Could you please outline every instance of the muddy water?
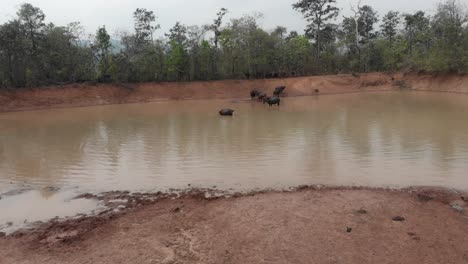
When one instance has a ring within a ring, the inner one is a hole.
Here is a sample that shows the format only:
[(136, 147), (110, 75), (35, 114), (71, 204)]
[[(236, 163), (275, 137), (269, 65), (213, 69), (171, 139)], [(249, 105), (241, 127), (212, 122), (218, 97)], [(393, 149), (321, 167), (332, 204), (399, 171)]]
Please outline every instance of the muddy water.
[[(30, 205), (39, 207), (49, 202), (54, 207), (72, 208), (68, 215), (90, 211), (94, 205), (76, 203), (72, 206), (68, 195), (66, 200), (59, 192), (45, 195), (37, 191), (52, 187), (75, 192), (100, 192), (114, 190), (149, 191), (195, 187), (242, 190), (258, 188), (281, 188), (306, 184), (352, 185), (400, 187), (417, 185), (452, 187), (468, 191), (468, 96), (432, 93), (387, 92), (295, 98), (285, 98), (280, 108), (270, 108), (259, 103), (246, 101), (187, 101), (111, 106), (0, 114), (0, 194), (16, 189), (29, 189), (33, 191), (21, 194), (30, 198), (11, 200), (10, 195), (2, 195), (0, 207), (1, 214), (8, 212), (19, 217), (0, 219), (0, 225), (7, 221), (35, 220), (45, 218), (41, 212), (28, 217), (22, 213)], [(222, 118), (216, 113), (221, 106), (237, 109), (233, 118)], [(60, 213), (43, 210), (48, 216)], [(11, 204), (22, 208), (15, 211)], [(57, 199), (63, 202), (62, 206), (56, 203)]]
[[(280, 108), (270, 108), (259, 103), (224, 101), (191, 101), (109, 106), (0, 114), (0, 192), (21, 188), (39, 189), (45, 187), (77, 188), (81, 191), (100, 191), (118, 190), (147, 191), (192, 187), (215, 187), (222, 189), (280, 188), (304, 184), (387, 186), (431, 185), (468, 189), (468, 96), (431, 93), (387, 92), (296, 98), (286, 98)], [(234, 118), (220, 118), (216, 111), (223, 106), (235, 108), (236, 112)]]

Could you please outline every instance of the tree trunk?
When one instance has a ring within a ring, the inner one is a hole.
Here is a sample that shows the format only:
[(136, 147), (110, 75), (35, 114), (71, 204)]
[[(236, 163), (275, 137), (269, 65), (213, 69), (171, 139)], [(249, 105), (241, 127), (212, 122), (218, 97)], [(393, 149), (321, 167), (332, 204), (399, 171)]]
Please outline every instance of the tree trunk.
[(316, 55), (318, 61), (320, 58), (320, 31), (321, 25), (319, 22), (317, 25), (316, 42), (316, 46), (317, 44), (316, 50), (317, 54)]
[(14, 86), (15, 84), (15, 82), (13, 74), (13, 69), (11, 56), (12, 55), (8, 54), (8, 61), (9, 73), (10, 85)]

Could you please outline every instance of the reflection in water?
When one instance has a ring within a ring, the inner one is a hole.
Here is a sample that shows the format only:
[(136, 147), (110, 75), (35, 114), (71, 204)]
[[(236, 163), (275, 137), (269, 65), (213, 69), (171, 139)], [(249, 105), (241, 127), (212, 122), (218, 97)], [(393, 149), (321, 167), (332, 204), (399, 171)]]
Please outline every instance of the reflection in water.
[[(0, 114), (0, 192), (22, 185), (39, 188), (47, 186), (76, 187), (83, 191), (101, 191), (118, 190), (151, 191), (173, 188), (184, 188), (189, 184), (198, 187), (213, 187), (228, 189), (277, 188), (308, 184), (388, 186), (431, 185), (468, 189), (468, 179), (463, 177), (468, 168), (468, 97), (431, 93), (390, 92), (297, 98), (286, 98), (279, 109), (252, 102), (232, 103), (218, 100), (208, 101), (172, 102), (111, 106)], [(223, 107), (231, 107), (237, 110), (234, 118), (220, 118), (216, 110)]]

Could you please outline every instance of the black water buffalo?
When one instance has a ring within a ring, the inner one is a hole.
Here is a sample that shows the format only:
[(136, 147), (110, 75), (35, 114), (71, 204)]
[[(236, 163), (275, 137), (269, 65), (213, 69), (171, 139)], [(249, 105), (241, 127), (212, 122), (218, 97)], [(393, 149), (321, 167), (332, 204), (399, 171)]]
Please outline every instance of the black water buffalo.
[(278, 96), (282, 94), (286, 88), (285, 86), (278, 86), (280, 87), (276, 87), (274, 93), (272, 93), (276, 96)]
[(281, 99), (277, 96), (271, 96), (273, 97), (268, 97), (267, 103), (268, 103), (271, 108), (272, 105), (276, 105), (280, 106)]
[(219, 111), (219, 114), (222, 116), (233, 116), (233, 114), (235, 110), (229, 109), (223, 109)]
[(252, 90), (250, 93), (251, 98), (254, 99), (256, 97), (260, 95), (260, 92), (256, 90)]
[(263, 99), (268, 97), (267, 94), (263, 93), (262, 93), (258, 95), (258, 99), (259, 101), (263, 101)]
[(270, 97), (266, 96), (262, 99), (263, 104), (269, 103), (268, 102), (268, 101)]

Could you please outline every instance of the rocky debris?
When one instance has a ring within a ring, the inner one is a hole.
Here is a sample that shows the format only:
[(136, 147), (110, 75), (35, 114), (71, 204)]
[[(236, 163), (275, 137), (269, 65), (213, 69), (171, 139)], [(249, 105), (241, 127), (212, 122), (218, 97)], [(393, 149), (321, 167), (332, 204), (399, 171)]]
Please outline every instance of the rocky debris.
[(456, 211), (461, 213), (464, 212), (464, 208), (458, 204), (455, 204), (451, 206), (453, 210), (454, 209)]
[(353, 229), (349, 227), (347, 227), (346, 230), (347, 233), (351, 233)]
[(368, 213), (367, 210), (360, 208), (362, 209), (357, 210), (356, 213), (361, 214), (367, 214)]
[(409, 237), (410, 236), (413, 240), (419, 241), (420, 239), (420, 237), (416, 234), (412, 232), (409, 232), (407, 233)]
[(0, 232), (0, 238), (7, 236), (6, 235), (6, 233), (2, 232)]
[(393, 221), (398, 222), (402, 222), (406, 220), (404, 217), (400, 216), (396, 216), (392, 218)]

